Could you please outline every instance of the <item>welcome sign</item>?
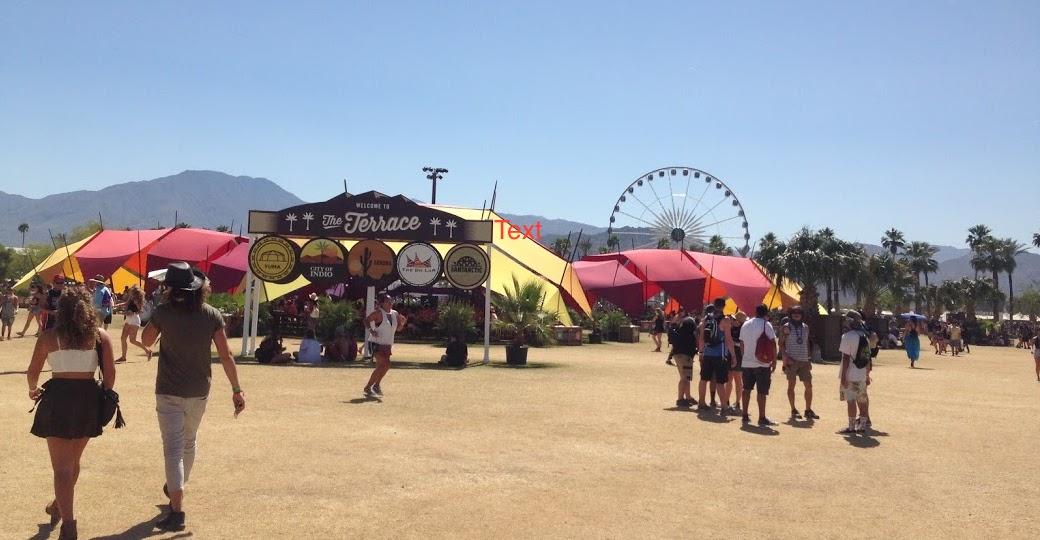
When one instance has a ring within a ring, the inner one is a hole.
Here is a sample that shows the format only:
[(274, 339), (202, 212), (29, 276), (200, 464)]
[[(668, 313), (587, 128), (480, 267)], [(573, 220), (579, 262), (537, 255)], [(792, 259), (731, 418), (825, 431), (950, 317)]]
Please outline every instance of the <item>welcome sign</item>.
[(401, 195), (389, 196), (373, 190), (359, 195), (343, 194), (324, 202), (300, 205), (275, 212), (250, 211), (249, 232), (255, 234), (278, 234), (286, 237), (391, 240), (487, 244), (492, 241), (493, 223), (489, 220), (467, 220), (438, 209), (418, 204)]

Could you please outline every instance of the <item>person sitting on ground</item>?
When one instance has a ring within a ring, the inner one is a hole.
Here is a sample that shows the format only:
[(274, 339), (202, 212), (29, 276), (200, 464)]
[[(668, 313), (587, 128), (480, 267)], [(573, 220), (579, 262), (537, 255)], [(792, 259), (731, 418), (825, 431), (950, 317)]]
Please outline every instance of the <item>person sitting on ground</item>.
[(299, 363), (314, 364), (318, 364), (322, 362), (322, 344), (316, 339), (314, 330), (307, 330), (305, 336), (301, 342), (297, 360)]
[(255, 353), (255, 357), (260, 364), (279, 363), (287, 363), (291, 360), (291, 355), (285, 351), (285, 347), (282, 344), (282, 339), (278, 332), (274, 332), (262, 340)]
[(442, 355), (439, 364), (447, 366), (457, 367), (466, 365), (468, 357), (468, 347), (465, 341), (456, 335), (449, 338), (449, 342), (446, 348), (446, 354)]

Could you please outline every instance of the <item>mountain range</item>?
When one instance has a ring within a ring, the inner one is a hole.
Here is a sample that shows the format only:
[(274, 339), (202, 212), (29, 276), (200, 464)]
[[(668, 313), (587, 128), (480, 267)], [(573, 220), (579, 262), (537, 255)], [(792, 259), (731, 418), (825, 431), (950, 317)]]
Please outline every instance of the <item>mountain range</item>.
[(6, 246), (19, 246), (22, 240), (17, 228), (22, 222), (29, 225), (25, 243), (50, 243), (49, 230), (56, 235), (100, 219), (106, 228), (152, 228), (158, 226), (170, 227), (179, 222), (206, 228), (234, 224), (235, 232), (245, 220), (250, 209), (281, 208), (297, 205), (304, 202), (268, 179), (243, 176), (232, 176), (221, 172), (202, 170), (187, 170), (178, 174), (151, 180), (117, 184), (95, 191), (84, 190), (50, 195), (37, 199), (0, 192), (0, 243)]
[[(148, 228), (174, 225), (175, 221), (206, 228), (234, 224), (235, 231), (244, 223), (249, 209), (291, 207), (305, 202), (272, 181), (262, 177), (234, 176), (210, 170), (187, 170), (174, 175), (148, 180), (117, 184), (95, 191), (86, 190), (55, 194), (37, 199), (0, 192), (0, 245), (19, 246), (22, 240), (17, 225), (28, 222), (30, 228), (26, 236), (26, 243), (50, 243), (48, 229), (57, 235), (101, 218), (106, 228)], [(607, 243), (606, 227), (530, 214), (517, 214), (499, 211), (500, 216), (518, 225), (542, 224), (542, 243), (548, 246), (557, 238), (571, 236), (572, 243), (576, 242), (578, 231), (592, 242), (592, 254)], [(975, 276), (969, 264), (970, 252), (966, 247), (938, 246), (940, 250), (935, 257), (939, 264), (939, 272), (931, 277), (933, 281)], [(1017, 257), (1018, 267), (1015, 273), (1016, 290), (1024, 290), (1029, 284), (1040, 284), (1040, 255), (1025, 252)], [(650, 229), (626, 227), (615, 230), (620, 236), (622, 249), (656, 246), (657, 239)], [(869, 254), (884, 250), (879, 245), (861, 244)], [(1007, 277), (1002, 274), (1002, 288), (1006, 291)]]

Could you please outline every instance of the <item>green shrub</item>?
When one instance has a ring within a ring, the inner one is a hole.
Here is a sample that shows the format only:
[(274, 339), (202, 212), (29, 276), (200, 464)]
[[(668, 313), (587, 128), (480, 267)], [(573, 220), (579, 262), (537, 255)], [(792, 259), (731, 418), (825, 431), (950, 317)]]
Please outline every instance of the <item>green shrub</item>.
[(330, 340), (334, 338), (338, 328), (343, 327), (345, 331), (349, 331), (354, 325), (357, 315), (355, 308), (352, 302), (332, 302), (324, 298), (319, 301), (319, 306), (320, 312), (317, 327), (317, 338), (325, 340)]
[(455, 336), (466, 339), (477, 330), (474, 321), (475, 310), (469, 302), (459, 301), (450, 301), (442, 303), (438, 308), (435, 326), (439, 336), (446, 339)]
[(595, 311), (592, 318), (595, 320), (605, 339), (612, 340), (617, 340), (619, 337), (619, 330), (621, 326), (626, 326), (630, 324), (629, 318), (619, 309), (609, 309), (611, 310)]
[(244, 310), (244, 294), (215, 293), (211, 295), (207, 301), (211, 306), (226, 314), (242, 314)]
[(499, 318), (496, 329), (514, 336), (511, 345), (516, 347), (529, 343), (535, 346), (543, 346), (553, 343), (555, 338), (551, 325), (555, 322), (556, 316), (546, 312), (543, 308), (544, 293), (541, 283), (533, 280), (520, 284), (514, 274), (512, 290), (506, 288), (505, 295), (493, 295), (492, 300)]

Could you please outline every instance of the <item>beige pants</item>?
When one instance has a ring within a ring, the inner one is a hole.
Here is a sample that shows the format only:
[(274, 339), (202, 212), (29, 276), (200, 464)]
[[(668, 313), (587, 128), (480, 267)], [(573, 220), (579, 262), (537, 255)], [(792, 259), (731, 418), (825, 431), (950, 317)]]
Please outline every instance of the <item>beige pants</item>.
[(187, 398), (169, 395), (157, 394), (156, 399), (157, 404), (156, 409), (163, 442), (163, 450), (165, 462), (166, 483), (170, 491), (182, 490), (190, 475), (196, 453), (198, 430), (207, 405), (207, 397)]

